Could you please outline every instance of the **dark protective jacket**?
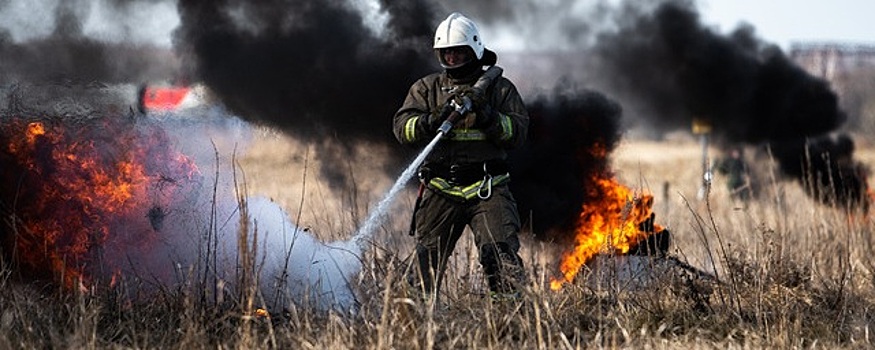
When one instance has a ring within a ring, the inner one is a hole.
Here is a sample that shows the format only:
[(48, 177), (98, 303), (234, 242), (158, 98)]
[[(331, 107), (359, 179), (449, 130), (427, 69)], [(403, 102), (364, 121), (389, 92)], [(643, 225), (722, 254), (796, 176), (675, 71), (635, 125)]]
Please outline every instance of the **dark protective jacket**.
[[(507, 158), (507, 150), (524, 143), (528, 127), (529, 118), (521, 97), (513, 83), (504, 77), (498, 77), (485, 92), (485, 98), (498, 113), (498, 118), (490, 125), (481, 130), (466, 127), (460, 122), (453, 128), (447, 138), (438, 143), (426, 159), (423, 168), (448, 169), (454, 165), (469, 166), (477, 166), (486, 162), (501, 162)], [(395, 115), (393, 131), (397, 139), (403, 144), (426, 144), (437, 135), (428, 129), (428, 118), (430, 114), (441, 110), (454, 95), (450, 91), (459, 86), (472, 86), (481, 73), (466, 79), (452, 79), (444, 72), (432, 74), (420, 79), (412, 85), (402, 106)], [(474, 196), (477, 185), (471, 182), (448, 185), (438, 173), (437, 179), (429, 178), (429, 186), (447, 193), (469, 199)], [(505, 174), (491, 174), (495, 177), (494, 184), (506, 181), (509, 175)]]

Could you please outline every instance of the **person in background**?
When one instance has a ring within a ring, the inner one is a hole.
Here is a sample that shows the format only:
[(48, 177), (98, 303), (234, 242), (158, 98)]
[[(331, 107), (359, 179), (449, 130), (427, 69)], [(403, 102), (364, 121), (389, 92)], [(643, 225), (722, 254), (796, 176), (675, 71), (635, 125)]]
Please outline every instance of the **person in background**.
[(724, 158), (717, 164), (717, 169), (720, 174), (728, 176), (726, 184), (732, 198), (740, 199), (746, 201), (753, 197), (753, 185), (751, 179), (750, 170), (747, 163), (744, 158), (743, 151), (740, 147), (731, 147)]

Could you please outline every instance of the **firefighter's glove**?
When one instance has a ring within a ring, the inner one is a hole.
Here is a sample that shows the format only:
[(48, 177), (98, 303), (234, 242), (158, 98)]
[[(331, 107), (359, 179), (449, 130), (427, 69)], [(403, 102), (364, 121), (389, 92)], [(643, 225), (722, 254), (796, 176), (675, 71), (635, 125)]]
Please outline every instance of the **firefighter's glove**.
[(462, 98), (466, 97), (470, 99), (472, 103), (474, 111), (475, 110), (488, 103), (487, 102), (484, 92), (480, 89), (472, 86), (465, 86), (455, 89), (454, 93), (457, 98)]
[(467, 117), (463, 125), (468, 128), (472, 128), (483, 129), (493, 124), (497, 118), (497, 114), (487, 100), (484, 93), (481, 89), (471, 86), (459, 87), (455, 92), (456, 97), (459, 99), (468, 97), (472, 103), (472, 111), (475, 112)]
[(443, 107), (428, 114), (427, 118), (425, 118), (426, 125), (426, 129), (431, 133), (437, 133), (437, 131), (441, 125), (449, 116), (453, 110), (452, 106), (448, 103), (442, 106)]

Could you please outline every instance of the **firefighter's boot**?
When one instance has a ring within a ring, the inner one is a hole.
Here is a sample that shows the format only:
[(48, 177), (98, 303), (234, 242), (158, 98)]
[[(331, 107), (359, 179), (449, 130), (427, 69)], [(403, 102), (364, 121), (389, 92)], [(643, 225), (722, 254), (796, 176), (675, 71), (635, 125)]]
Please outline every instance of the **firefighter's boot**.
[(439, 286), (440, 278), (436, 278), (439, 274), (439, 255), (438, 250), (431, 250), (421, 245), (417, 245), (416, 250), (416, 257), (415, 261), (416, 266), (408, 276), (408, 282), (416, 293), (424, 300), (428, 299), (435, 295)]
[(505, 243), (489, 243), (480, 247), (480, 263), (484, 270), (491, 296), (496, 300), (516, 299), (520, 297), (519, 288), (523, 285), (525, 276), (522, 259)]

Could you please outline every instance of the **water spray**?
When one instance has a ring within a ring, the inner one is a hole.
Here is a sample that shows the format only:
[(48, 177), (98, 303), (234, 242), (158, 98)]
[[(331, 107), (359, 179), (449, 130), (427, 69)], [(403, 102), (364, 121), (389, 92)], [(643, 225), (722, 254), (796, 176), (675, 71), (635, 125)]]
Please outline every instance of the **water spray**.
[[(362, 254), (392, 202), (404, 186), (413, 176), (426, 157), (436, 145), (452, 128), (455, 119), (448, 118), (442, 124), (436, 136), (420, 153), (404, 171), (351, 239), (329, 243), (318, 242), (309, 235), (296, 229), (275, 230), (281, 232), (294, 230), (296, 243), (270, 260), (275, 265), (284, 267), (283, 271), (293, 271), (287, 274), (282, 274), (281, 282), (290, 289), (295, 297), (308, 296), (307, 289), (317, 292), (309, 297), (316, 300), (322, 309), (335, 309), (339, 311), (355, 310), (355, 298), (353, 290), (350, 285), (351, 277), (360, 271)], [(268, 284), (263, 289), (268, 292), (269, 299), (276, 299), (269, 292), (278, 290), (275, 286)], [(282, 217), (284, 213), (270, 213), (267, 217)], [(289, 247), (288, 242), (280, 242), (279, 245)], [(463, 114), (467, 111), (463, 107), (458, 114)], [(276, 206), (266, 206), (270, 209)], [(305, 290), (301, 291), (301, 285)]]
[(473, 104), (469, 97), (463, 96), (460, 103), (452, 101), (453, 110), (451, 113), (438, 129), (437, 134), (431, 141), (417, 156), (403, 172), (377, 206), (377, 208), (369, 214), (368, 218), (352, 239), (356, 244), (359, 249), (363, 249), (366, 239), (373, 235), (376, 227), (382, 220), (384, 213), (405, 184), (413, 177), (419, 167), (441, 139), (448, 135), (454, 124), (458, 120), (465, 114), (472, 110)]

